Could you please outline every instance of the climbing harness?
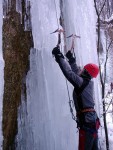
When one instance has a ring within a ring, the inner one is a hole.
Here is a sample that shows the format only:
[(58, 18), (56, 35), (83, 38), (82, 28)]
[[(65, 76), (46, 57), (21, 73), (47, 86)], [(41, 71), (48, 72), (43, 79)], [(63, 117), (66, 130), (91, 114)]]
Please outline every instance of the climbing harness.
[(79, 110), (81, 111), (77, 112), (77, 116), (78, 115), (82, 113), (89, 112), (95, 112), (95, 109), (93, 108), (86, 108), (88, 109)]

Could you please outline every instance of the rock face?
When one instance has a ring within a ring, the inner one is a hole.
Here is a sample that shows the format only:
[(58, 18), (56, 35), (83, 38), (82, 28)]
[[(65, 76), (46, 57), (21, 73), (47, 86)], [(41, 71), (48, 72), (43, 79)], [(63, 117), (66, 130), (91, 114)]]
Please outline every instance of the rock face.
[[(18, 13), (15, 8), (15, 2), (14, 4), (12, 3), (11, 9), (7, 11), (6, 9), (6, 15), (3, 21), (3, 54), (5, 63), (4, 74), (4, 87), (3, 108), (3, 120), (2, 124), (3, 128), (3, 138), (4, 136), (3, 145), (3, 149), (6, 150), (12, 150), (16, 149), (16, 147), (15, 138), (18, 132), (17, 120), (18, 114), (18, 108), (21, 103), (21, 94), (23, 90), (26, 97), (26, 87), (25, 78), (27, 73), (29, 69), (29, 60), (30, 48), (33, 47), (32, 32), (31, 30), (27, 31), (23, 30), (25, 29), (24, 23), (23, 21), (26, 13), (23, 10), (22, 14)], [(26, 8), (26, 3), (21, 3), (23, 4), (22, 8)], [(9, 5), (7, 2), (7, 6)], [(25, 10), (27, 9), (22, 9)], [(20, 23), (23, 22), (22, 24)]]

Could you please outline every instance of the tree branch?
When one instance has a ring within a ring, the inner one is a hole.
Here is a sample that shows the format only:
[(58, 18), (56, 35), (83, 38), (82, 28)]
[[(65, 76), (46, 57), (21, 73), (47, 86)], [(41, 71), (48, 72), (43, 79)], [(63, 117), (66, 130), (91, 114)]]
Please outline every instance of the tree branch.
[(106, 1), (107, 0), (105, 0), (101, 9), (99, 13), (99, 17), (105, 5)]
[[(104, 66), (105, 70), (104, 73), (105, 71), (104, 80), (104, 84), (105, 86), (106, 76), (106, 68), (108, 57), (109, 50), (111, 45), (113, 41), (113, 40), (111, 40), (107, 49), (106, 50), (106, 58)], [(106, 43), (106, 45), (107, 45), (107, 44)]]
[(96, 0), (94, 0), (94, 4), (97, 16), (99, 17), (99, 14), (96, 3)]

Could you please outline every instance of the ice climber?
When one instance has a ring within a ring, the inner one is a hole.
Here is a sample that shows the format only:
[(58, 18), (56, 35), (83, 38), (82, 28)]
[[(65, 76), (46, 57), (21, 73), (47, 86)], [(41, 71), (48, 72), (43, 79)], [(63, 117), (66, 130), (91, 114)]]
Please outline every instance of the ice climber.
[(79, 70), (76, 64), (76, 59), (70, 51), (67, 52), (66, 56), (68, 60), (67, 62), (60, 50), (59, 45), (52, 50), (52, 53), (55, 57), (57, 63), (59, 64), (60, 68), (62, 71), (67, 80), (74, 86), (73, 97), (74, 102), (76, 111), (77, 121), (77, 126), (79, 130), (79, 143), (78, 150), (98, 150), (98, 131), (100, 124), (97, 114), (94, 108), (95, 102), (94, 104), (94, 99), (93, 92), (94, 94), (93, 83), (92, 78), (96, 78), (99, 72), (99, 69), (97, 65), (90, 63), (84, 66), (83, 70), (79, 74)]

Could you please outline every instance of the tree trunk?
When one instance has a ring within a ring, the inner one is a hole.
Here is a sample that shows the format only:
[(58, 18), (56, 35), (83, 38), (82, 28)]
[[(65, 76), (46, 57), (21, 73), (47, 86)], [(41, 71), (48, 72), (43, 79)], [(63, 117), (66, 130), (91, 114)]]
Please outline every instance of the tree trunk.
[(104, 111), (103, 115), (104, 127), (105, 132), (106, 146), (106, 150), (109, 150), (109, 142), (108, 131), (106, 119), (106, 115), (105, 110), (106, 112), (105, 103), (104, 97), (105, 95), (105, 85), (106, 84), (102, 85), (102, 92), (103, 106), (103, 113)]
[[(100, 70), (100, 79), (102, 87), (102, 92), (103, 106), (103, 113), (104, 111), (103, 115), (104, 127), (105, 131), (106, 145), (106, 149), (109, 150), (109, 143), (108, 132), (106, 118), (106, 116), (105, 109), (106, 111), (105, 107), (105, 103), (104, 99), (105, 93), (105, 82), (103, 82), (103, 80), (102, 75)], [(100, 45), (100, 17), (98, 14), (98, 38), (97, 45), (98, 59), (99, 59)], [(101, 68), (100, 63), (99, 61), (99, 66), (101, 70)]]

